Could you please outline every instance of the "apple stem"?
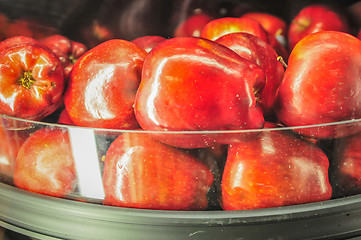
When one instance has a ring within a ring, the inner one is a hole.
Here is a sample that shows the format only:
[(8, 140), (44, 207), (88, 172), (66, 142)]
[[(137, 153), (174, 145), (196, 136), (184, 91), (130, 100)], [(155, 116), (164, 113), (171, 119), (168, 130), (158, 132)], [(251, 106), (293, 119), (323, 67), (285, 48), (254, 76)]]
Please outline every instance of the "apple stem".
[(275, 36), (280, 36), (283, 32), (282, 28), (280, 28), (276, 31)]
[(287, 64), (281, 56), (278, 56), (277, 59), (282, 65), (286, 70), (288, 66)]
[(25, 71), (23, 74), (23, 76), (17, 80), (17, 83), (27, 89), (30, 90), (31, 86), (37, 81), (33, 79), (32, 72), (30, 71)]

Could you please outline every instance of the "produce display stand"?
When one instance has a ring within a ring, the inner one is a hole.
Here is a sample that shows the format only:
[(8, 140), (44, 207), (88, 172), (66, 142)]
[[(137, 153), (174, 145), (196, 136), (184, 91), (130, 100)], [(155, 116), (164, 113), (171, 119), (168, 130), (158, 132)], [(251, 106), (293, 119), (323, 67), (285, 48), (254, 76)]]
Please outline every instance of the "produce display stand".
[[(205, 240), (234, 239), (361, 239), (361, 194), (337, 198), (325, 201), (297, 205), (249, 210), (226, 211), (215, 209), (203, 211), (185, 211), (153, 210), (107, 206), (102, 204), (101, 200), (68, 199), (49, 196), (35, 193), (18, 188), (11, 184), (0, 182), (0, 227), (9, 231), (15, 232), (33, 239), (49, 240), (60, 239), (78, 240), (147, 239), (170, 239), (174, 240), (195, 239)], [(109, 14), (113, 4), (117, 6), (135, 7), (128, 0), (118, 1), (111, 0), (107, 1), (87, 0), (50, 2), (45, 0), (40, 0), (34, 5), (28, 8), (30, 1), (22, 0), (16, 1), (0, 0), (0, 8), (16, 19), (22, 11), (34, 16), (39, 15), (41, 20), (48, 19), (49, 24), (72, 37), (78, 38), (77, 31), (70, 31), (71, 27), (81, 28), (90, 23), (92, 18), (98, 16), (99, 11), (105, 24), (108, 16), (112, 15), (117, 9)], [(155, 22), (168, 23), (161, 18), (171, 15), (167, 10), (168, 5), (164, 5), (164, 1), (154, 1), (158, 7), (157, 12), (149, 14), (150, 9), (144, 9), (146, 0), (135, 0), (144, 7), (133, 12), (133, 24), (140, 13), (141, 15), (164, 13)], [(149, 25), (142, 17), (139, 21), (144, 21), (144, 27), (158, 34), (157, 30), (169, 31), (169, 29)], [(277, 9), (284, 1), (276, 1), (272, 13), (279, 13), (284, 10)], [(118, 36), (138, 37), (139, 32), (135, 31), (131, 35), (126, 32), (122, 33)], [(356, 11), (353, 16), (361, 23), (361, 19)], [(350, 5), (358, 1), (345, 1), (345, 5)], [(227, 5), (238, 0), (228, 0)], [(122, 20), (109, 17), (110, 21)], [(256, 1), (264, 4), (268, 1)], [(90, 13), (84, 16), (84, 11)], [(181, 5), (181, 1), (174, 1)]]
[(44, 196), (21, 190), (4, 184), (0, 184), (0, 226), (37, 239), (76, 239), (81, 240), (102, 239), (106, 240), (111, 239), (351, 239), (361, 236), (361, 195), (354, 196), (322, 202), (285, 207), (255, 210), (237, 211), (201, 211), (197, 212), (171, 211), (160, 211), (120, 208), (106, 206)]

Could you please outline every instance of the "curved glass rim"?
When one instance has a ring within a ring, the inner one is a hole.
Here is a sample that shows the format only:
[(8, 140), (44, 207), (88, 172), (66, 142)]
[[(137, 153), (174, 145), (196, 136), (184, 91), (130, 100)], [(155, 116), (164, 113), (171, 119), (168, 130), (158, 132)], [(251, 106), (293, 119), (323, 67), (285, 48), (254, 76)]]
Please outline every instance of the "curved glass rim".
[(48, 208), (58, 209), (59, 208), (64, 209), (65, 204), (69, 213), (76, 209), (78, 214), (82, 209), (85, 210), (85, 214), (94, 214), (99, 217), (100, 212), (102, 217), (108, 220), (121, 214), (125, 216), (138, 217), (145, 217), (163, 219), (184, 220), (188, 219), (199, 220), (201, 224), (204, 219), (210, 218), (214, 220), (222, 221), (223, 220), (227, 221), (233, 218), (245, 218), (252, 221), (259, 222), (258, 216), (264, 218), (263, 221), (279, 221), (281, 217), (283, 220), (308, 216), (315, 214), (329, 214), (331, 209), (336, 212), (347, 210), (346, 208), (359, 208), (361, 203), (361, 194), (316, 202), (306, 203), (276, 207), (241, 210), (227, 210), (191, 211), (142, 209), (102, 205), (103, 204), (90, 203), (63, 198), (54, 197), (31, 192), (1, 183), (0, 184), (0, 197), (2, 194), (23, 202), (35, 200), (39, 201), (35, 204), (43, 207), (45, 203)]
[(269, 238), (269, 236), (283, 236), (287, 238), (298, 239), (307, 230), (306, 238), (318, 239), (328, 237), (335, 237), (345, 239), (354, 236), (356, 232), (360, 234), (361, 194), (334, 200), (272, 208), (226, 211), (179, 211), (140, 209), (108, 206), (52, 197), (30, 192), (0, 183), (0, 225), (38, 239), (69, 239), (103, 239), (130, 238), (143, 239), (145, 231), (151, 239), (162, 239), (166, 236), (176, 239), (183, 239), (188, 238), (198, 233), (202, 233), (203, 239), (242, 236), (248, 239), (259, 238)]
[[(327, 127), (330, 126), (342, 125), (360, 123), (361, 125), (361, 119), (355, 119), (333, 122), (317, 124), (310, 125), (290, 126), (282, 126), (270, 128), (250, 129), (228, 130), (195, 130), (197, 131), (189, 130), (185, 131), (181, 130), (177, 131), (178, 130), (154, 130), (132, 129), (112, 129), (102, 128), (86, 127), (73, 125), (69, 125), (57, 123), (44, 122), (40, 121), (30, 120), (0, 114), (0, 118), (6, 118), (18, 121), (23, 122), (52, 127), (69, 128), (79, 128), (83, 129), (94, 130), (103, 132), (124, 133), (139, 133), (162, 134), (204, 134), (227, 134), (250, 133), (254, 133), (275, 131), (298, 130), (309, 128)], [(21, 130), (24, 128), (15, 128), (11, 130)]]

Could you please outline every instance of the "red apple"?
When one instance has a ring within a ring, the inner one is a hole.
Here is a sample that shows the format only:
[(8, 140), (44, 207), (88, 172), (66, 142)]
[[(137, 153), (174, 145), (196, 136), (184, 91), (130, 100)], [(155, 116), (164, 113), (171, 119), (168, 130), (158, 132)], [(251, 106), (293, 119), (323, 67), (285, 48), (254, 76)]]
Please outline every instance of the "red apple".
[(91, 49), (78, 60), (73, 67), (70, 77), (69, 85), (65, 93), (64, 101), (66, 109), (71, 119), (76, 125), (90, 127), (121, 129), (133, 129), (138, 127), (134, 114), (133, 106), (135, 96), (140, 80), (143, 63), (147, 53), (129, 41), (114, 39), (103, 43)]
[(76, 175), (74, 162), (68, 134), (66, 130), (58, 128), (42, 128), (31, 135), (23, 144), (20, 149), (16, 160), (14, 174), (14, 182), (17, 187), (30, 191), (42, 194), (60, 197), (64, 197), (72, 192), (76, 185)]
[(293, 19), (289, 27), (288, 35), (289, 45), (291, 51), (296, 44), (304, 37), (312, 33), (323, 31), (337, 31), (348, 32), (349, 28), (348, 24), (344, 16), (337, 12), (337, 11), (326, 5), (318, 4), (312, 4), (314, 5), (309, 5), (302, 9)]
[(16, 124), (17, 122), (15, 121), (10, 124), (5, 120), (12, 120), (8, 119), (1, 118), (0, 131), (0, 179), (2, 182), (13, 183), (13, 177), (15, 162), (18, 152), (21, 146), (25, 140), (28, 134), (27, 128), (22, 128), (22, 123)]
[(75, 125), (71, 119), (69, 115), (66, 110), (67, 109), (63, 109), (60, 114), (58, 119), (57, 123), (68, 125)]
[(157, 36), (145, 36), (134, 39), (130, 42), (132, 42), (138, 46), (140, 48), (144, 50), (148, 53), (157, 45), (167, 39), (163, 38), (165, 37)]
[[(54, 111), (58, 107), (61, 102), (62, 96), (64, 89), (64, 81), (63, 68), (59, 60), (51, 50), (35, 43), (27, 43), (21, 44), (15, 41), (13, 46), (8, 42), (3, 45), (0, 57), (0, 113), (15, 117), (34, 120), (40, 120)], [(10, 47), (4, 47), (5, 44)]]
[[(276, 107), (277, 116), (280, 121), (287, 126), (302, 126), (335, 122), (356, 119), (361, 117), (361, 100), (360, 96), (361, 92), (360, 78), (361, 60), (361, 41), (355, 37), (345, 33), (333, 31), (322, 31), (307, 36), (300, 41), (295, 47), (290, 55), (288, 67), (285, 72), (284, 78), (279, 88)], [(347, 136), (360, 130), (360, 123), (346, 125), (344, 124), (298, 129), (294, 129), (298, 132), (307, 136), (319, 138), (330, 138)]]
[[(276, 207), (327, 200), (331, 198), (332, 192), (331, 186), (328, 179), (328, 170), (329, 164), (328, 159), (324, 152), (318, 147), (312, 143), (284, 130), (266, 130), (256, 139), (245, 142), (233, 144), (229, 146), (227, 158), (222, 180), (222, 206), (224, 210), (240, 210)], [(266, 123), (266, 128), (275, 127), (274, 125)]]
[(331, 172), (332, 180), (333, 178), (332, 184), (334, 188), (337, 195), (346, 196), (357, 194), (361, 194), (361, 135), (359, 132), (358, 134), (351, 136), (347, 138), (338, 139), (334, 146), (335, 151), (335, 155), (332, 164), (333, 168)]
[(285, 62), (287, 62), (289, 57), (289, 52), (274, 36), (270, 35), (269, 36), (269, 43), (275, 51), (276, 52), (278, 56), (282, 57)]
[(99, 21), (95, 19), (89, 24), (85, 26), (81, 29), (81, 33), (80, 33), (85, 42), (88, 47), (92, 48), (102, 43), (115, 38), (115, 35), (112, 30), (108, 27), (100, 23), (99, 22)]
[(208, 197), (208, 210), (221, 210), (221, 207), (219, 203), (219, 193), (221, 189), (221, 182), (222, 174), (224, 166), (226, 160), (227, 152), (228, 145), (218, 144), (205, 148), (189, 149), (185, 150), (196, 158), (201, 160), (201, 162), (205, 164), (212, 172), (214, 177), (214, 182), (207, 195)]
[(180, 24), (176, 29), (174, 33), (174, 37), (200, 37), (201, 32), (205, 25), (214, 19), (206, 13), (196, 13), (190, 16), (182, 22)]
[(105, 194), (104, 204), (109, 205), (136, 208), (154, 209), (163, 210), (202, 210), (206, 209), (208, 205), (207, 194), (213, 182), (213, 174), (209, 169), (196, 158), (183, 151), (163, 144), (151, 138), (145, 133), (124, 133), (113, 142), (109, 148), (105, 157), (103, 178)]
[(21, 18), (11, 21), (8, 20), (7, 24), (3, 26), (2, 30), (6, 38), (9, 38), (17, 36), (24, 36), (33, 38), (38, 40), (56, 33), (57, 31), (58, 30), (53, 27), (51, 27), (47, 25), (43, 22), (39, 22), (39, 21), (35, 19), (25, 18)]
[(226, 18), (221, 18), (210, 21), (203, 29), (201, 33), (201, 37), (206, 39), (215, 40), (220, 37), (230, 33), (239, 32), (246, 32), (254, 35), (267, 42), (268, 44), (269, 40), (268, 35), (266, 31), (261, 25), (261, 24), (254, 20), (249, 18), (244, 18), (224, 17)]
[(64, 68), (65, 78), (69, 78), (68, 77), (72, 68), (75, 63), (88, 49), (85, 45), (79, 42), (73, 41), (62, 35), (56, 34), (57, 35), (52, 35), (47, 37), (43, 39), (41, 39), (41, 42), (51, 49), (59, 59), (61, 62)]
[(244, 33), (231, 33), (221, 37), (215, 41), (231, 49), (244, 58), (261, 67), (264, 72), (266, 77), (263, 82), (259, 82), (255, 88), (260, 90), (255, 93), (258, 104), (260, 105), (265, 113), (270, 113), (272, 110), (278, 88), (282, 80), (284, 72), (284, 68), (281, 63), (277, 59), (277, 55), (273, 48), (269, 44), (257, 37), (251, 34), (242, 32)]
[[(141, 127), (146, 130), (165, 131), (188, 131), (258, 129), (262, 127), (264, 122), (263, 113), (256, 103), (257, 83), (264, 82), (264, 74), (261, 68), (241, 57), (229, 48), (210, 40), (199, 38), (190, 37), (188, 38), (175, 38), (164, 41), (155, 47), (149, 54), (144, 63), (141, 82), (135, 99), (135, 111), (136, 117)], [(210, 146), (216, 142), (216, 138), (224, 141), (231, 136), (226, 136), (197, 134), (187, 134), (171, 135), (162, 133), (157, 135), (169, 144), (180, 147), (193, 148)]]
[(278, 55), (283, 57), (286, 62), (289, 54), (286, 49), (287, 43), (287, 36), (288, 26), (284, 20), (274, 15), (268, 13), (256, 12), (249, 12), (241, 16), (243, 17), (250, 18), (260, 23), (265, 30), (266, 30), (269, 35), (269, 43), (274, 49)]
[(8, 38), (0, 42), (0, 52), (7, 48), (12, 47), (19, 46), (23, 44), (30, 44), (39, 45), (45, 48), (46, 48), (46, 46), (37, 40), (34, 39), (30, 37), (22, 36), (16, 36), (14, 37)]
[(287, 32), (288, 28), (286, 23), (284, 20), (277, 16), (273, 15), (269, 13), (257, 12), (250, 12), (243, 15), (241, 16), (244, 17), (250, 18), (260, 23), (265, 30), (270, 34), (276, 38), (281, 44), (285, 46), (286, 44)]
[(224, 164), (227, 153), (227, 151), (228, 145), (218, 144), (208, 148), (204, 148), (204, 151), (205, 155), (215, 160), (218, 166), (222, 166)]
[(8, 24), (5, 32), (6, 38), (9, 38), (17, 36), (24, 36), (33, 38), (33, 30), (32, 32), (31, 27), (28, 22), (28, 21), (22, 19), (18, 19)]

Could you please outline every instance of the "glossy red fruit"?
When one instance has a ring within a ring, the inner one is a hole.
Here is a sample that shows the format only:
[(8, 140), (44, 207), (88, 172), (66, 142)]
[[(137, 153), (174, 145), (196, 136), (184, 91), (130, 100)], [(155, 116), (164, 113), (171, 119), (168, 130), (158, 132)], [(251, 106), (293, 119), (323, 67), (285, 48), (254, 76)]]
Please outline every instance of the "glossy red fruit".
[(203, 29), (201, 33), (201, 37), (206, 39), (215, 40), (227, 34), (237, 32), (246, 32), (252, 34), (269, 43), (269, 39), (266, 30), (262, 27), (260, 23), (252, 19), (243, 17), (239, 18), (229, 17), (224, 17), (226, 18), (221, 18), (213, 20), (206, 25)]
[(13, 177), (15, 162), (18, 152), (21, 146), (25, 140), (28, 134), (27, 133), (26, 129), (27, 128), (23, 129), (20, 123), (18, 128), (15, 123), (12, 123), (11, 126), (6, 123), (5, 119), (1, 118), (0, 131), (0, 179), (2, 182), (13, 183)]
[(133, 129), (138, 127), (134, 114), (133, 106), (135, 96), (140, 80), (143, 63), (147, 53), (129, 41), (114, 39), (103, 43), (91, 49), (76, 62), (71, 73), (68, 87), (65, 93), (64, 101), (66, 109), (70, 117), (75, 124), (80, 126), (119, 129)]
[[(258, 66), (246, 60), (225, 46), (209, 40), (198, 38), (173, 38), (163, 42), (153, 49), (145, 60), (142, 75), (142, 80), (138, 90), (135, 102), (135, 113), (140, 126), (145, 130), (168, 131), (192, 131), (242, 129), (257, 129), (262, 127), (264, 120), (262, 110), (256, 105), (255, 88), (259, 82), (264, 82), (264, 72)], [(217, 136), (193, 134), (180, 135), (158, 134), (161, 139), (172, 145), (189, 148), (210, 146), (215, 143)], [(227, 139), (219, 136), (223, 140)]]
[[(1, 69), (0, 67), (0, 113), (19, 118), (35, 120), (39, 120), (53, 112), (58, 107), (61, 102), (62, 96), (64, 89), (64, 79), (63, 68), (58, 58), (49, 49), (37, 44), (28, 43), (20, 44), (17, 42), (14, 46), (5, 48), (4, 46), (0, 56)], [(8, 43), (3, 45), (12, 45)]]
[(337, 31), (348, 32), (349, 30), (348, 22), (346, 21), (345, 17), (330, 7), (326, 5), (318, 4), (312, 4), (304, 8), (295, 16), (290, 24), (288, 34), (289, 46), (290, 50), (303, 38), (309, 34), (321, 31)]
[(88, 47), (92, 48), (102, 43), (115, 38), (115, 34), (114, 33), (110, 28), (102, 24), (97, 20), (93, 20), (91, 23), (84, 26), (80, 29), (80, 34), (82, 38), (85, 42)]
[(360, 153), (361, 145), (361, 133), (349, 137), (337, 140), (334, 147), (336, 152), (335, 157), (333, 160), (332, 179), (333, 179), (332, 184), (337, 192), (337, 195), (347, 196), (361, 193), (361, 151)]
[(260, 23), (265, 30), (270, 34), (276, 38), (282, 45), (285, 45), (285, 43), (287, 36), (288, 27), (285, 21), (281, 18), (272, 14), (263, 12), (250, 12), (243, 15), (241, 16), (244, 17), (250, 18)]
[(65, 197), (73, 191), (76, 185), (76, 175), (72, 151), (67, 131), (63, 129), (52, 128), (43, 128), (32, 134), (24, 143), (20, 149), (16, 160), (14, 174), (14, 182), (17, 187), (30, 191), (42, 194), (60, 197)]
[(207, 208), (208, 204), (207, 194), (213, 182), (213, 174), (207, 167), (194, 157), (183, 151), (163, 144), (151, 138), (145, 133), (124, 133), (113, 142), (109, 148), (105, 158), (103, 179), (104, 183), (105, 195), (104, 204), (125, 207), (164, 210), (203, 210)]
[(287, 41), (287, 37), (288, 27), (284, 20), (274, 15), (268, 13), (256, 12), (249, 12), (241, 16), (243, 17), (250, 18), (260, 23), (267, 32), (269, 36), (269, 44), (271, 45), (278, 55), (283, 57), (287, 62), (289, 53), (286, 49), (287, 45), (288, 45)]
[[(222, 206), (224, 210), (239, 210), (265, 208), (276, 207), (321, 201), (331, 199), (332, 191), (328, 176), (328, 170), (329, 164), (328, 159), (324, 152), (318, 147), (312, 143), (288, 132), (280, 130), (276, 131), (270, 131), (264, 130), (257, 139), (251, 140), (246, 142), (233, 144), (229, 146), (227, 158), (222, 180)], [(266, 124), (266, 128), (275, 126), (271, 124)]]
[(40, 41), (52, 50), (59, 59), (61, 62), (64, 68), (65, 77), (67, 78), (69, 75), (72, 68), (75, 63), (88, 49), (85, 45), (79, 42), (73, 41), (62, 35), (56, 34), (57, 35), (52, 35), (45, 38)]
[(254, 35), (247, 33), (233, 33), (223, 36), (215, 41), (231, 49), (244, 58), (259, 66), (264, 72), (266, 77), (263, 82), (259, 82), (257, 86), (255, 86), (255, 93), (258, 104), (260, 105), (265, 113), (270, 113), (272, 110), (278, 88), (282, 80), (284, 72), (284, 68), (281, 63), (277, 59), (277, 55), (273, 48), (267, 43)]
[(159, 36), (142, 36), (144, 37), (140, 37), (133, 40), (131, 41), (135, 44), (140, 48), (144, 50), (148, 53), (157, 45), (165, 40), (166, 40), (166, 38)]
[(71, 119), (69, 115), (66, 110), (67, 109), (63, 109), (60, 114), (58, 119), (57, 123), (68, 125), (75, 125)]
[(42, 43), (30, 37), (22, 36), (16, 36), (14, 37), (8, 38), (0, 42), (0, 52), (7, 48), (12, 47), (19, 46), (23, 44), (28, 44), (41, 45), (42, 47), (46, 47)]
[[(321, 31), (307, 36), (298, 43), (291, 53), (288, 66), (278, 92), (277, 107), (276, 111), (279, 120), (287, 126), (299, 126), (328, 123), (340, 121), (356, 119), (361, 117), (361, 100), (360, 96), (361, 92), (360, 84), (361, 54), (361, 41), (355, 37), (345, 33), (332, 31)], [(294, 129), (307, 136), (322, 138), (330, 138), (346, 136), (360, 130), (360, 127), (343, 124), (344, 125), (325, 126), (317, 128), (312, 128)]]
[(219, 202), (219, 197), (221, 189), (221, 182), (222, 174), (224, 166), (226, 159), (228, 145), (217, 144), (211, 147), (192, 149), (187, 149), (186, 151), (194, 156), (207, 166), (212, 172), (214, 177), (214, 182), (207, 195), (208, 199), (208, 206), (207, 210), (221, 210)]
[(33, 38), (34, 34), (29, 23), (29, 22), (24, 19), (18, 19), (10, 23), (9, 21), (9, 23), (6, 28), (5, 32), (6, 38), (10, 38), (18, 36), (24, 36), (28, 37)]
[(278, 56), (282, 57), (285, 62), (287, 62), (289, 57), (289, 52), (275, 37), (269, 34), (269, 43), (275, 51), (276, 52)]
[(201, 32), (206, 24), (207, 24), (214, 19), (206, 13), (195, 13), (187, 18), (182, 22), (180, 24), (176, 29), (174, 33), (174, 37), (200, 37), (201, 33)]
[(33, 38), (37, 40), (55, 34), (59, 31), (53, 27), (51, 27), (45, 23), (37, 20), (33, 18), (32, 19), (24, 17), (25, 18), (19, 18), (15, 20), (11, 20), (7, 22), (6, 26), (2, 29), (4, 34), (6, 38), (10, 38), (18, 36), (24, 36)]

